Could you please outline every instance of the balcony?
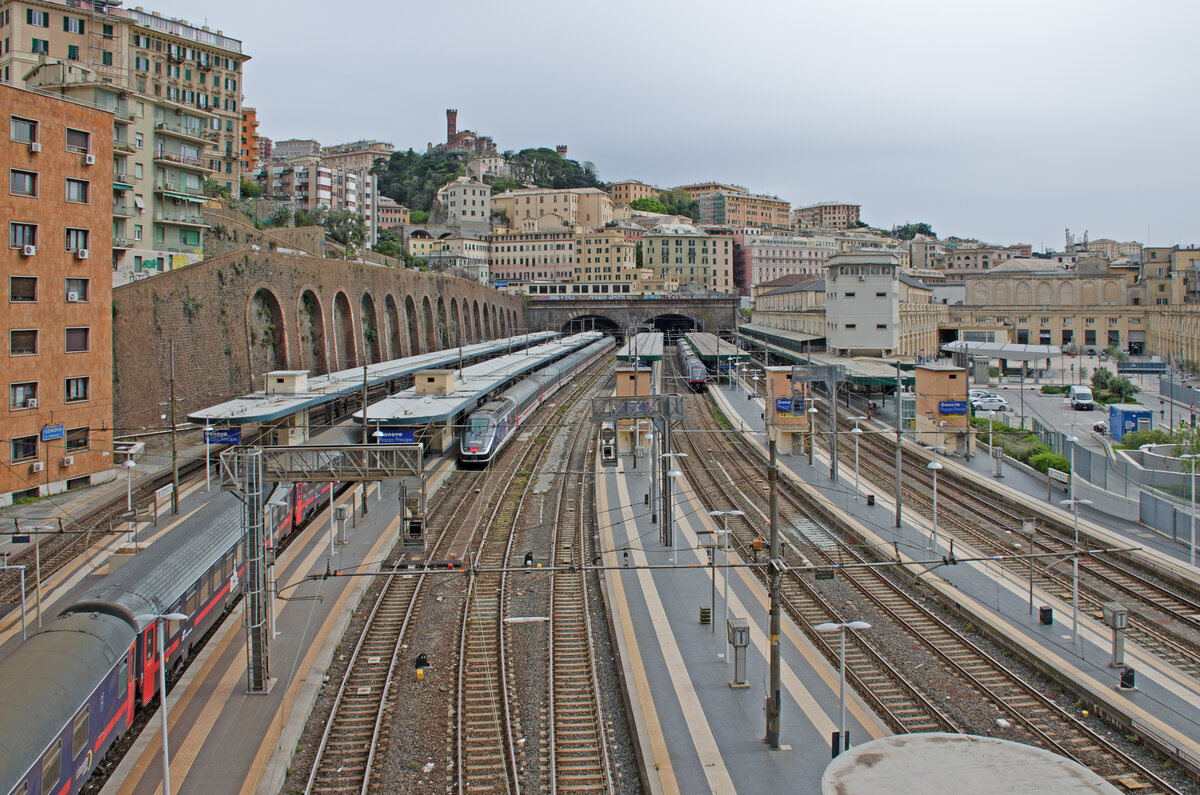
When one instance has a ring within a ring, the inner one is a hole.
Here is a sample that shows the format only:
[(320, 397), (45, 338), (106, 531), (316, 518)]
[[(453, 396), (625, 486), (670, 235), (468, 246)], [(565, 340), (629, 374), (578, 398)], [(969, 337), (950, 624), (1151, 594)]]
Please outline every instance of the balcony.
[(207, 201), (207, 197), (203, 193), (203, 187), (200, 185), (189, 185), (183, 182), (171, 181), (155, 181), (154, 188), (155, 192), (170, 194), (185, 197), (195, 197), (198, 201), (203, 202)]
[(153, 158), (156, 163), (170, 164), (205, 171), (212, 171), (199, 156), (186, 156), (179, 153), (163, 151), (157, 151)]
[(136, 153), (135, 147), (126, 140), (122, 140), (114, 139), (113, 146), (114, 150), (131, 154)]
[(165, 133), (205, 143), (216, 140), (217, 136), (215, 131), (206, 129), (189, 127), (179, 124), (173, 124), (166, 122), (156, 122), (155, 127), (156, 131)]
[(177, 211), (160, 210), (155, 211), (154, 218), (156, 222), (183, 226), (204, 227), (208, 226), (201, 214), (197, 212)]
[(111, 245), (113, 249), (126, 249), (130, 248), (130, 242), (125, 238), (113, 237)]
[(118, 217), (127, 218), (133, 217), (138, 214), (135, 207), (129, 203), (113, 201), (113, 215)]

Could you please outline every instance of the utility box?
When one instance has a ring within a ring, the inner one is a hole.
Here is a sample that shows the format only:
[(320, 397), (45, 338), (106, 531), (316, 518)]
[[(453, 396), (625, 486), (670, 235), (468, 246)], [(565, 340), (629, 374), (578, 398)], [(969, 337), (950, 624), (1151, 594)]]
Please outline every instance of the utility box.
[(425, 370), (417, 373), (414, 378), (414, 385), (416, 394), (428, 394), (447, 395), (453, 393), (455, 384), (454, 380), (455, 370)]
[(1145, 406), (1136, 404), (1111, 404), (1108, 406), (1109, 412), (1109, 432), (1112, 439), (1115, 443), (1120, 443), (1126, 433), (1152, 429), (1153, 411)]
[(746, 649), (750, 641), (749, 635), (750, 631), (748, 620), (744, 618), (730, 617), (727, 623), (727, 640), (733, 646), (734, 678), (729, 684), (734, 688), (745, 688), (749, 686), (746, 677)]
[(292, 395), (307, 392), (308, 370), (297, 370), (295, 371), (272, 371), (267, 374), (266, 383), (266, 392), (270, 395)]

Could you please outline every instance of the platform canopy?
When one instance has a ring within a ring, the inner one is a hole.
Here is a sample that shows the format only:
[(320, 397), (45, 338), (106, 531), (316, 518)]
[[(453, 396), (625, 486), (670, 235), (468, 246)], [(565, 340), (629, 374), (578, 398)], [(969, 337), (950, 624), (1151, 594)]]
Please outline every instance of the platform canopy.
[(641, 332), (632, 335), (620, 349), (616, 357), (618, 361), (627, 362), (635, 360), (642, 362), (662, 361), (663, 355), (663, 334), (659, 332)]
[(964, 351), (970, 355), (984, 358), (1031, 362), (1063, 356), (1060, 346), (972, 341), (959, 340), (942, 345), (942, 350), (951, 353)]

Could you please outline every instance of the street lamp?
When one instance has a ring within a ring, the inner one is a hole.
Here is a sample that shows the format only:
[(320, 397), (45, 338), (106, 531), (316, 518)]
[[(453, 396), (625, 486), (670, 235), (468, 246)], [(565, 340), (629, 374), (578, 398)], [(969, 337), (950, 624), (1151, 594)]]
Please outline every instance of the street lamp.
[[(728, 523), (728, 516), (744, 516), (744, 511), (732, 509), (730, 510), (714, 510), (709, 512), (710, 516), (721, 516), (723, 523), (723, 571), (724, 593), (724, 626), (728, 627), (729, 613), (729, 603), (728, 588), (729, 584), (728, 561), (729, 534)], [(728, 636), (723, 646), (725, 662), (731, 662), (732, 658), (728, 649)], [(715, 578), (714, 576), (713, 585), (715, 602)]]
[(127, 511), (132, 511), (131, 492), (131, 488), (132, 472), (136, 466), (136, 462), (132, 458), (128, 458), (123, 462), (123, 466), (127, 469)]
[(855, 454), (855, 490), (854, 499), (857, 501), (859, 497), (859, 438), (862, 433), (862, 431), (858, 424), (860, 420), (861, 422), (867, 418), (860, 416), (850, 418), (855, 422), (855, 426), (851, 432), (854, 436)]
[(845, 697), (845, 629), (862, 630), (872, 628), (870, 623), (863, 621), (850, 621), (852, 622), (828, 623), (820, 623), (813, 628), (820, 632), (827, 632), (838, 631), (840, 635), (840, 687), (839, 691), (840, 707), (840, 716), (838, 742), (838, 752), (848, 749), (849, 745), (845, 727), (846, 702)]
[(927, 470), (931, 471), (933, 476), (932, 501), (932, 525), (931, 550), (936, 556), (937, 550), (937, 474), (944, 466), (934, 459), (927, 464)]
[(214, 430), (213, 426), (206, 424), (203, 430), (204, 434), (206, 454), (206, 491), (211, 492), (211, 470), (210, 447), (210, 433)]
[(163, 779), (163, 795), (170, 795), (170, 777), (169, 764), (167, 698), (166, 679), (166, 660), (164, 656), (163, 621), (184, 621), (189, 617), (181, 613), (166, 613), (164, 614), (146, 614), (138, 615), (135, 619), (139, 625), (152, 621), (156, 622), (157, 653), (159, 661), (159, 678), (162, 744)]
[(757, 385), (760, 378), (759, 374), (756, 372), (751, 379), (753, 381), (754, 387), (753, 386), (754, 392), (748, 395), (748, 399), (753, 399), (758, 393), (758, 387)]
[(1190, 565), (1196, 567), (1196, 473), (1197, 465), (1196, 460), (1200, 458), (1200, 454), (1192, 453), (1180, 455), (1180, 459), (1188, 459), (1191, 472), (1192, 487), (1191, 490), (1191, 504), (1190, 555)]
[[(664, 525), (669, 535), (672, 548), (672, 564), (677, 563), (677, 543), (675, 529), (675, 524), (672, 506), (671, 480), (683, 477), (682, 471), (675, 469), (671, 469), (666, 472), (666, 487), (664, 495)], [(660, 456), (665, 459), (671, 459), (678, 457), (686, 457), (687, 453), (664, 453)], [(668, 460), (664, 466), (672, 463)]]
[(1064, 505), (1070, 505), (1074, 516), (1074, 537), (1072, 561), (1073, 579), (1072, 601), (1073, 611), (1073, 630), (1074, 638), (1073, 642), (1077, 647), (1079, 643), (1078, 606), (1078, 535), (1079, 521), (1078, 508), (1080, 504), (1092, 504), (1091, 500), (1081, 500), (1076, 498), (1074, 486), (1075, 481), (1074, 458), (1075, 447), (1078, 440), (1076, 436), (1070, 436), (1066, 440), (1070, 445), (1069, 499), (1060, 502)]
[[(815, 406), (809, 405), (806, 411), (808, 415), (810, 436), (809, 455), (809, 465), (814, 467), (815, 441), (815, 427), (817, 410)], [(806, 400), (810, 403), (815, 402), (816, 398), (810, 397)]]

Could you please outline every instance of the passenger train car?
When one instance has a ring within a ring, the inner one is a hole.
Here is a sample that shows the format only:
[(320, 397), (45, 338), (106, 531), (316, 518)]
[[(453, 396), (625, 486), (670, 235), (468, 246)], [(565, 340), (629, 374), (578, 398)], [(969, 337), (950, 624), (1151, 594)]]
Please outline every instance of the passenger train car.
[(501, 450), (530, 415), (550, 396), (614, 347), (614, 340), (606, 337), (539, 370), (503, 392), (497, 400), (487, 402), (470, 414), (460, 444), (460, 462), (467, 466), (486, 466)]
[(698, 392), (706, 390), (707, 380), (707, 369), (705, 365), (694, 352), (688, 343), (681, 337), (676, 341), (678, 363), (681, 373), (691, 389)]
[[(229, 496), (227, 507), (202, 527), (186, 524), (175, 528), (88, 591), (0, 663), (0, 725), (9, 728), (0, 735), (0, 793), (19, 795), (71, 795), (78, 793), (115, 741), (132, 725), (135, 712), (157, 696), (159, 667), (166, 665), (168, 671), (181, 663), (218, 618), (240, 594), (246, 566), (242, 543), (241, 504)], [(329, 500), (330, 484), (278, 486), (271, 513), (271, 535), (276, 545)], [(155, 636), (158, 624), (145, 616), (174, 612), (186, 614), (187, 620), (166, 623), (163, 641), (165, 660), (159, 659)]]

